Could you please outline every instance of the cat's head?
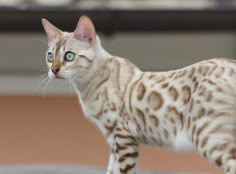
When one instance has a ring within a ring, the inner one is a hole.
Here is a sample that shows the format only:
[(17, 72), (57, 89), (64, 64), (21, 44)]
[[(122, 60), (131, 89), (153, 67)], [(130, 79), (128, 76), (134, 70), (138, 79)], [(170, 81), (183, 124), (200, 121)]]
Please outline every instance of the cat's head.
[(48, 74), (49, 78), (53, 78), (72, 79), (75, 75), (82, 78), (87, 74), (91, 73), (91, 69), (95, 69), (99, 62), (102, 57), (104, 57), (104, 51), (101, 46), (98, 37), (96, 36), (96, 32), (93, 24), (91, 20), (86, 16), (82, 16), (79, 21), (75, 30), (71, 33), (62, 31), (45, 19), (42, 19), (43, 26), (48, 38), (48, 49), (46, 53), (46, 61), (49, 69)]

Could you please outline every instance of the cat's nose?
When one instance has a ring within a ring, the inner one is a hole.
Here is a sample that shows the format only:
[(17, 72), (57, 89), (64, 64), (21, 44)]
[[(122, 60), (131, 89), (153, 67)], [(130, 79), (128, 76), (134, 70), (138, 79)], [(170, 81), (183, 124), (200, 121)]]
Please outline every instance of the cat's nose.
[(59, 72), (60, 68), (58, 67), (52, 67), (51, 69), (52, 71), (55, 75)]

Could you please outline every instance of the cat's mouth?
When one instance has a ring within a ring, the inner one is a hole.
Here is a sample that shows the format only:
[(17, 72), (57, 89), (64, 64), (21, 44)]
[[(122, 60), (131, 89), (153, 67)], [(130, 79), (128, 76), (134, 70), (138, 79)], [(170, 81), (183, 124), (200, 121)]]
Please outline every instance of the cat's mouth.
[(55, 76), (56, 79), (60, 79), (65, 80), (65, 78), (57, 75), (58, 76)]
[(60, 79), (64, 80), (66, 78), (64, 77), (57, 73), (58, 74), (53, 73), (50, 71), (49, 70), (48, 76), (49, 78), (54, 79)]

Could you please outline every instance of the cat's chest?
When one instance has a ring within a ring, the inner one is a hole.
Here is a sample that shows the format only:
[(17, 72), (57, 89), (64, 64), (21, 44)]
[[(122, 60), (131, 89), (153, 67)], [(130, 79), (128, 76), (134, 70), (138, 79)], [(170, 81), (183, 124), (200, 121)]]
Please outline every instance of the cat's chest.
[(119, 118), (121, 103), (118, 96), (114, 95), (113, 89), (109, 90), (106, 88), (102, 89), (99, 89), (101, 90), (94, 92), (94, 93), (89, 100), (85, 101), (81, 101), (81, 105), (86, 117), (88, 117), (101, 131), (105, 137), (109, 138), (109, 137), (113, 131), (115, 129), (118, 118)]

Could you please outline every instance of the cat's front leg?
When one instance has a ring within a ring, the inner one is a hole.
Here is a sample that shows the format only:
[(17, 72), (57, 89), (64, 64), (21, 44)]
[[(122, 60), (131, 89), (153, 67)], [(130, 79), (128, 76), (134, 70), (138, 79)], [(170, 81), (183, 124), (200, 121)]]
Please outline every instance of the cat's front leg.
[(112, 149), (110, 154), (108, 166), (106, 174), (115, 174), (115, 172), (118, 173), (114, 170), (117, 170), (115, 168), (116, 162), (114, 150)]
[(139, 151), (139, 145), (136, 140), (133, 136), (120, 134), (116, 134), (115, 136), (114, 153), (114, 157), (115, 161), (113, 165), (113, 169), (114, 173), (112, 174), (136, 174), (138, 157)]

